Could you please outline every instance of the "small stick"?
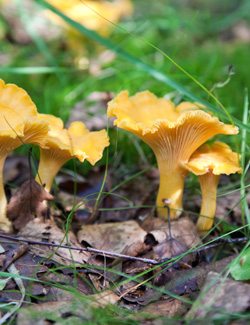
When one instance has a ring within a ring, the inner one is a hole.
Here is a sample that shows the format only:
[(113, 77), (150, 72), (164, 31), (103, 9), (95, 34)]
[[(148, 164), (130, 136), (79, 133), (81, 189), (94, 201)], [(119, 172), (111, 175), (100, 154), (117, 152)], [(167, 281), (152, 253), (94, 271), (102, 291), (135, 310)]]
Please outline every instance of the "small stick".
[[(128, 260), (135, 261), (139, 261), (145, 263), (145, 264), (158, 265), (173, 259), (173, 258), (178, 256), (173, 256), (171, 259), (169, 258), (161, 260), (148, 259), (148, 258), (135, 257), (123, 254), (116, 253), (108, 251), (101, 250), (90, 247), (82, 248), (77, 247), (50, 243), (46, 242), (42, 242), (25, 239), (20, 238), (12, 236), (0, 234), (0, 238), (2, 238), (18, 242), (23, 242), (27, 243), (31, 245), (39, 245), (43, 246), (56, 247), (68, 249), (80, 251), (86, 251), (92, 253), (108, 256), (112, 258), (113, 257)], [(191, 252), (189, 254), (195, 253), (210, 249), (224, 243), (242, 243), (248, 241), (248, 237), (243, 237), (239, 238), (219, 238), (216, 243), (212, 243), (206, 246), (195, 249)], [(176, 262), (174, 261), (171, 263), (173, 264)]]

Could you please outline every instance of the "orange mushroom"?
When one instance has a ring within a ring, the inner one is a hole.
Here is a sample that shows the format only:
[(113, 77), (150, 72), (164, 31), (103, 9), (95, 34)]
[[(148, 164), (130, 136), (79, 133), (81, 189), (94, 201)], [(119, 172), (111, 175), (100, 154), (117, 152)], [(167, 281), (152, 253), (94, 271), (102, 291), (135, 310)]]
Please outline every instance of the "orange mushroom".
[(40, 118), (47, 120), (49, 127), (49, 131), (46, 137), (46, 148), (40, 148), (40, 159), (36, 181), (42, 184), (45, 184), (45, 190), (50, 191), (55, 177), (62, 166), (69, 160), (73, 158), (77, 158), (82, 162), (86, 159), (93, 165), (99, 160), (101, 159), (104, 148), (109, 145), (109, 141), (106, 130), (91, 132), (87, 129), (83, 123), (78, 121), (71, 123), (68, 129), (63, 128), (63, 123), (60, 119), (50, 115), (40, 114)]
[(3, 80), (0, 80), (0, 229), (7, 231), (10, 230), (10, 223), (6, 216), (6, 212), (7, 202), (4, 190), (3, 177), (3, 169), (5, 160), (8, 154), (15, 149), (23, 144), (28, 143), (37, 144), (41, 146), (45, 146), (45, 135), (47, 134), (48, 130), (46, 123), (37, 119), (37, 112), (35, 104), (32, 101), (27, 93), (21, 88), (13, 84), (5, 84)]
[(210, 145), (206, 144), (201, 147), (193, 154), (185, 165), (188, 170), (196, 175), (198, 175), (201, 188), (202, 198), (202, 202), (200, 214), (197, 224), (198, 231), (202, 233), (210, 230), (213, 225), (216, 208), (216, 204), (217, 188), (219, 180), (221, 174), (225, 174), (227, 175), (235, 173), (241, 173), (242, 170), (239, 164), (239, 156), (235, 151), (234, 153), (227, 144), (220, 142), (216, 142)]
[[(91, 30), (95, 31), (104, 36), (107, 36), (111, 32), (113, 25), (118, 23), (121, 18), (130, 15), (133, 10), (133, 3), (129, 0), (116, 0), (111, 2), (104, 0), (86, 0), (82, 1), (78, 0), (72, 0), (68, 1), (64, 0), (48, 0), (49, 3), (73, 20), (83, 25)], [(68, 33), (66, 40), (69, 44), (69, 47), (76, 51), (77, 53), (81, 53), (83, 48), (83, 38), (81, 34), (71, 27), (60, 18), (52, 12), (48, 12), (47, 14), (49, 18), (57, 24), (63, 26)]]
[(215, 117), (204, 111), (196, 104), (185, 102), (177, 106), (170, 101), (163, 98), (158, 98), (153, 94), (148, 91), (140, 92), (130, 98), (127, 91), (123, 91), (108, 103), (108, 117), (115, 117), (114, 124), (121, 128), (131, 132), (140, 138), (150, 146), (154, 152), (156, 157), (160, 174), (160, 184), (156, 202), (158, 215), (163, 218), (167, 215), (163, 200), (167, 200), (170, 210), (170, 215), (172, 219), (176, 218), (180, 215), (182, 208), (182, 201), (185, 175), (187, 175), (187, 171), (184, 165), (189, 159), (195, 150), (209, 139), (217, 134), (238, 134), (238, 128), (234, 126), (225, 124), (221, 122)]
[[(130, 0), (117, 0), (112, 2), (103, 0), (85, 0), (82, 2), (78, 0), (64, 1), (66, 0), (49, 0), (48, 2), (55, 7), (72, 19), (82, 24), (90, 29), (98, 32), (103, 35), (107, 35), (111, 28), (113, 24), (117, 23), (121, 17), (131, 14), (133, 6)], [(50, 17), (57, 22), (61, 23), (61, 19), (54, 15), (50, 13)], [(64, 25), (68, 27), (67, 23)]]

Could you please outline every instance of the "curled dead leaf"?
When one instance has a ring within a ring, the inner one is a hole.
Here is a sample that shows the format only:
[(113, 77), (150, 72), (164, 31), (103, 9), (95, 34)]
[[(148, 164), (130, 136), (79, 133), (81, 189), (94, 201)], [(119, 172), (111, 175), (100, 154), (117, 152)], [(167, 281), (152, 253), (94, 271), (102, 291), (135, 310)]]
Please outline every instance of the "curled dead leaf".
[(79, 231), (77, 236), (79, 241), (83, 244), (86, 243), (90, 246), (94, 247), (98, 249), (104, 250), (116, 253), (122, 253), (126, 252), (131, 254), (131, 256), (135, 256), (142, 251), (145, 247), (144, 240), (146, 233), (135, 221), (125, 221), (127, 222), (108, 223), (102, 224), (86, 225)]
[(48, 214), (48, 208), (44, 201), (53, 200), (53, 196), (49, 193), (33, 179), (28, 179), (30, 180), (25, 181), (12, 197), (7, 207), (7, 217), (12, 221), (14, 229), (19, 230), (25, 226), (28, 222), (36, 217), (40, 217), (45, 218)]

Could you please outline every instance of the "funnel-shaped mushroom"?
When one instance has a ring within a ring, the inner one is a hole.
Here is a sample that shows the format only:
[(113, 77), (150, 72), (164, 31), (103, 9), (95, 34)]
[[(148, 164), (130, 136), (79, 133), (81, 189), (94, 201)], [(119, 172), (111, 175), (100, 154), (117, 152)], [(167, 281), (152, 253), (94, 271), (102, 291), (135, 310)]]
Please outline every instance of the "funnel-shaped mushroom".
[(178, 217), (182, 208), (182, 201), (184, 182), (187, 172), (183, 165), (188, 161), (193, 152), (210, 138), (218, 134), (234, 134), (238, 133), (238, 128), (231, 125), (222, 124), (217, 118), (202, 110), (195, 104), (185, 102), (176, 107), (172, 102), (162, 98), (158, 98), (147, 90), (129, 98), (127, 91), (123, 91), (108, 104), (108, 116), (117, 118), (113, 123), (121, 128), (132, 132), (148, 144), (154, 152), (157, 160), (160, 174), (160, 185), (156, 204), (159, 217), (166, 217), (166, 209), (163, 208), (164, 204), (164, 199), (170, 203), (168, 205), (171, 210), (171, 218)]
[(109, 141), (106, 130), (91, 132), (88, 130), (82, 122), (75, 122), (71, 123), (68, 129), (63, 128), (63, 124), (61, 120), (51, 115), (40, 114), (42, 119), (46, 119), (49, 125), (49, 131), (46, 140), (46, 148), (40, 148), (40, 160), (36, 179), (38, 183), (45, 184), (46, 191), (50, 191), (54, 178), (62, 166), (69, 160), (73, 158), (77, 158), (82, 162), (86, 159), (93, 165), (99, 160), (101, 159), (104, 148), (109, 145)]
[(201, 188), (202, 198), (202, 202), (200, 214), (197, 224), (198, 231), (202, 233), (208, 231), (212, 227), (216, 210), (216, 199), (218, 182), (221, 174), (225, 174), (227, 175), (241, 172), (241, 168), (239, 165), (239, 155), (231, 150), (231, 149), (227, 144), (220, 142), (216, 142), (211, 145), (204, 145), (195, 152), (191, 157), (188, 163), (185, 165), (187, 169), (196, 175), (198, 175)]
[(6, 216), (6, 210), (7, 202), (4, 191), (3, 178), (3, 170), (5, 159), (9, 153), (24, 143), (32, 143), (44, 146), (45, 143), (44, 138), (48, 131), (46, 123), (37, 119), (37, 112), (36, 107), (26, 92), (22, 89), (13, 84), (5, 84), (4, 81), (0, 80), (0, 229), (7, 230), (10, 228), (10, 223)]

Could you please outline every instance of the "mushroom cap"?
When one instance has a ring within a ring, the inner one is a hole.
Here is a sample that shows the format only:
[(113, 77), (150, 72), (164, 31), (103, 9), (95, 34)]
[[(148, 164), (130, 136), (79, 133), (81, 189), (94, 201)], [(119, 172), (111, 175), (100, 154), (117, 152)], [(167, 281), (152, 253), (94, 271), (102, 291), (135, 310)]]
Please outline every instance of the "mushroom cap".
[[(132, 3), (128, 0), (122, 0), (110, 2), (108, 1), (97, 1), (89, 0), (82, 2), (78, 0), (64, 1), (66, 0), (49, 0), (48, 2), (74, 20), (82, 24), (92, 30), (97, 31), (104, 35), (108, 33), (111, 26), (110, 22), (117, 23), (121, 17), (131, 14), (133, 9)], [(61, 22), (56, 15), (49, 15), (57, 23), (61, 24)]]
[(189, 120), (198, 125), (200, 121), (214, 124), (215, 127), (219, 128), (222, 134), (238, 134), (238, 128), (234, 126), (225, 124), (221, 122), (215, 117), (205, 111), (201, 110), (201, 106), (195, 103), (184, 102), (177, 106), (176, 106), (170, 101), (163, 98), (157, 98), (155, 95), (148, 91), (140, 92), (133, 96), (129, 97), (128, 91), (123, 91), (108, 103), (108, 111), (107, 113), (109, 117), (116, 117), (114, 124), (121, 128), (143, 135), (157, 132), (160, 128), (173, 129), (178, 128), (188, 122)]
[(0, 135), (9, 137), (14, 138), (18, 137), (23, 135), (24, 130), (25, 120), (36, 116), (37, 110), (35, 105), (29, 96), (26, 91), (19, 87), (14, 84), (7, 84), (2, 80), (0, 78)]
[(71, 156), (71, 143), (68, 134), (67, 130), (64, 127), (63, 121), (59, 118), (49, 114), (39, 114), (38, 117), (40, 121), (46, 121), (49, 130), (46, 136), (46, 146), (49, 150), (53, 149), (61, 151), (66, 151), (63, 153), (62, 154), (66, 156), (66, 155)]
[(109, 145), (109, 139), (106, 130), (103, 130), (90, 132), (87, 128), (81, 121), (76, 121), (71, 123), (68, 129), (68, 133), (71, 140), (72, 146), (72, 154), (76, 157), (81, 161), (87, 160), (93, 165), (99, 160), (101, 159), (103, 152), (104, 148)]
[(209, 139), (218, 134), (238, 134), (238, 128), (232, 125), (228, 125), (220, 122), (218, 118), (202, 110), (200, 104), (185, 102), (177, 106), (170, 101), (163, 98), (158, 98), (147, 90), (130, 97), (127, 91), (123, 91), (108, 103), (108, 117), (116, 117), (114, 124), (121, 128), (129, 131), (135, 134), (151, 146), (157, 156), (161, 156), (165, 160), (172, 166), (178, 162), (187, 162), (193, 152)]
[(83, 122), (77, 121), (71, 123), (68, 129), (63, 128), (63, 124), (62, 120), (52, 115), (39, 114), (41, 119), (46, 120), (49, 125), (49, 131), (46, 137), (46, 149), (54, 151), (54, 155), (58, 155), (65, 159), (66, 161), (74, 157), (78, 158), (82, 162), (86, 159), (93, 165), (100, 159), (101, 159), (104, 148), (109, 145), (109, 141), (106, 130), (90, 132), (84, 124)]
[(10, 108), (12, 109), (22, 117), (26, 118), (37, 115), (37, 109), (35, 105), (26, 91), (23, 89), (14, 84), (6, 84), (1, 78), (0, 81), (0, 106), (2, 111), (2, 108)]
[(239, 155), (235, 152), (232, 151), (230, 147), (226, 144), (222, 142), (217, 141), (210, 145), (206, 144), (197, 149), (191, 157), (189, 161), (184, 165), (188, 170), (198, 176), (208, 174), (206, 173), (211, 173), (215, 175), (241, 173), (242, 170), (239, 164)]
[[(9, 108), (2, 108), (2, 106), (0, 102), (0, 136), (3, 137), (9, 137), (14, 139), (18, 136), (22, 136), (23, 134), (24, 126), (24, 122), (20, 117), (15, 111)], [(1, 101), (1, 97), (0, 100)]]

